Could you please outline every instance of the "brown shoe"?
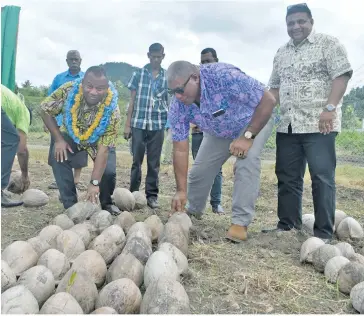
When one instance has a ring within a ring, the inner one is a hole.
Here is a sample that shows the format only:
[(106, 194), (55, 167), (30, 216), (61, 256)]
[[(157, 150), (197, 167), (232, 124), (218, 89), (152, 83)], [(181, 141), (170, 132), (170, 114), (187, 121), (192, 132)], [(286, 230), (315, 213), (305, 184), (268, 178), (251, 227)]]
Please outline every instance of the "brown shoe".
[(229, 229), (226, 236), (227, 239), (234, 242), (239, 243), (242, 241), (248, 240), (247, 239), (247, 227), (245, 226), (243, 226), (232, 224)]

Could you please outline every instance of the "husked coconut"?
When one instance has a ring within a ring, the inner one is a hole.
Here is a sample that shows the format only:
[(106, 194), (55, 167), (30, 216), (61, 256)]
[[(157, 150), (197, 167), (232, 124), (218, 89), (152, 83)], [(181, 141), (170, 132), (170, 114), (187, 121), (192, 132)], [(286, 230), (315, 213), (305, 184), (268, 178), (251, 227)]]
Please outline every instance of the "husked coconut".
[(52, 295), (55, 289), (55, 280), (51, 270), (44, 266), (39, 265), (34, 267), (33, 267), (26, 271), (20, 276), (18, 280), (18, 284), (24, 285), (28, 290), (30, 290), (40, 306)]
[(337, 229), (336, 232), (337, 235), (340, 240), (352, 239), (352, 240), (364, 238), (364, 232), (362, 227), (361, 226), (354, 218), (350, 217), (346, 217), (346, 218), (342, 220)]
[(151, 244), (147, 242), (144, 238), (135, 237), (135, 238), (130, 239), (126, 244), (122, 252), (123, 254), (127, 254), (129, 253), (135, 256), (143, 265), (145, 264), (152, 253), (152, 249)]
[(341, 253), (339, 249), (332, 245), (326, 244), (324, 244), (313, 252), (312, 255), (312, 262), (314, 266), (315, 269), (320, 272), (324, 272), (325, 267), (328, 261), (332, 258), (337, 256), (341, 256)]
[(16, 281), (16, 276), (15, 274), (9, 266), (4, 260), (1, 260), (1, 292), (3, 292), (9, 288), (15, 285)]
[(193, 225), (192, 226), (192, 222), (189, 216), (184, 212), (176, 212), (169, 218), (168, 222), (170, 222), (179, 223), (182, 227), (188, 239), (189, 235), (189, 232)]
[(21, 194), (23, 189), (22, 173), (18, 170), (11, 172), (8, 187), (5, 189), (10, 192), (16, 194)]
[(6, 247), (2, 253), (1, 258), (3, 260), (7, 263), (12, 270), (17, 276), (28, 269), (36, 265), (38, 259), (38, 255), (33, 248), (28, 242), (22, 241), (16, 241)]
[(144, 271), (144, 267), (141, 263), (136, 257), (129, 253), (125, 254), (121, 254), (113, 261), (108, 270), (106, 280), (107, 278), (107, 284), (118, 279), (126, 278), (132, 280), (139, 288), (143, 282)]
[(113, 308), (109, 307), (101, 307), (97, 309), (90, 314), (117, 314), (117, 313)]
[(300, 261), (301, 263), (305, 262), (312, 263), (312, 253), (317, 249), (323, 245), (325, 244), (323, 240), (319, 238), (315, 237), (310, 237), (302, 244), (300, 252)]
[(173, 280), (179, 280), (178, 268), (175, 262), (170, 255), (162, 251), (155, 251), (150, 257), (147, 262), (144, 271), (144, 284), (146, 288), (152, 283), (158, 280), (162, 276), (170, 278)]
[(343, 266), (350, 262), (350, 260), (343, 256), (337, 256), (332, 258), (327, 262), (327, 263), (325, 267), (324, 273), (327, 280), (331, 283), (336, 283), (339, 271)]
[(87, 250), (79, 255), (74, 261), (72, 267), (75, 271), (82, 270), (86, 271), (90, 276), (94, 283), (99, 287), (104, 284), (107, 271), (107, 267), (105, 262), (101, 255), (97, 251), (91, 250)]
[(314, 235), (314, 228), (315, 218), (314, 214), (303, 214), (302, 217), (302, 229), (308, 233), (308, 234), (313, 235)]
[(61, 227), (54, 225), (50, 225), (45, 227), (40, 231), (39, 236), (41, 239), (46, 241), (51, 247), (52, 248), (56, 248), (56, 240), (59, 234), (60, 235), (61, 234), (63, 230)]
[(147, 227), (151, 230), (152, 236), (152, 242), (156, 242), (161, 234), (163, 230), (164, 225), (163, 224), (159, 217), (157, 215), (153, 215), (149, 217), (144, 221), (144, 222)]
[(51, 248), (51, 247), (47, 241), (43, 239), (42, 240), (39, 236), (28, 239), (27, 241), (33, 248), (39, 257), (46, 251)]
[(335, 213), (335, 229), (337, 229), (342, 220), (346, 218), (347, 217), (349, 216), (344, 212), (340, 210), (336, 210)]
[(84, 225), (87, 227), (87, 228), (90, 234), (91, 240), (92, 240), (96, 237), (97, 237), (99, 233), (97, 228), (92, 224), (90, 220), (87, 220), (81, 224)]
[(71, 294), (64, 292), (60, 292), (62, 293), (57, 293), (53, 295), (45, 302), (40, 311), (39, 314), (64, 314), (62, 315), (71, 314), (84, 314), (83, 310), (75, 298)]
[(134, 217), (130, 212), (125, 211), (115, 218), (114, 224), (115, 224), (119, 225), (124, 231), (126, 235), (132, 226), (132, 225), (136, 223), (136, 221)]
[(98, 252), (102, 257), (106, 263), (107, 264), (111, 263), (121, 252), (122, 250), (122, 246), (118, 246), (114, 241), (106, 236), (106, 235), (101, 234), (95, 238), (90, 244), (88, 248), (90, 250), (94, 250)]
[(349, 243), (345, 242), (340, 242), (334, 245), (334, 246), (338, 248), (343, 256), (349, 259), (355, 254), (355, 250), (353, 248)]
[(353, 287), (357, 284), (364, 281), (364, 265), (361, 264), (356, 262), (349, 262), (339, 270), (337, 282), (339, 287), (340, 292), (344, 293), (345, 294), (349, 294)]
[(147, 206), (147, 201), (146, 197), (144, 193), (139, 191), (135, 191), (131, 193), (133, 194), (135, 201), (135, 209), (141, 209)]
[(191, 314), (189, 298), (183, 286), (177, 281), (164, 276), (162, 276), (157, 280), (151, 283), (148, 288), (147, 288), (142, 300), (140, 312), (142, 314)]
[(4, 292), (1, 296), (1, 314), (36, 314), (39, 312), (39, 308), (38, 303), (36, 299), (32, 293), (23, 285), (17, 285), (10, 288)]
[(95, 284), (88, 273), (84, 270), (80, 269), (75, 269), (71, 268), (62, 279), (58, 285), (56, 293), (66, 292), (74, 297), (81, 307), (84, 313), (88, 314), (94, 310), (96, 300), (98, 296), (98, 292)]
[(125, 245), (126, 239), (125, 233), (124, 232), (122, 228), (118, 225), (112, 225), (103, 230), (101, 234), (105, 236), (114, 242), (116, 245), (121, 247), (121, 248)]
[(135, 314), (139, 312), (142, 299), (141, 293), (139, 289), (131, 279), (123, 278), (113, 281), (105, 286), (100, 292), (96, 304), (96, 308), (107, 306), (111, 307), (116, 310), (117, 314)]
[(40, 207), (45, 205), (49, 203), (49, 198), (46, 193), (40, 190), (36, 189), (27, 189), (29, 190), (25, 191), (22, 197), (23, 201), (25, 207)]
[(186, 257), (178, 248), (171, 244), (166, 242), (167, 243), (162, 243), (158, 248), (158, 250), (164, 252), (169, 255), (173, 259), (176, 264), (178, 269), (178, 273), (183, 275), (183, 274), (187, 273), (188, 269), (188, 261)]
[(70, 263), (67, 257), (62, 253), (58, 250), (54, 249), (49, 249), (40, 257), (37, 264), (40, 265), (47, 267), (52, 273), (54, 277), (55, 281), (59, 281), (65, 274), (70, 268)]
[(85, 202), (79, 202), (75, 204), (71, 207), (66, 210), (66, 215), (75, 223), (73, 224), (78, 224), (90, 219), (93, 214), (101, 210), (97, 204), (94, 204), (89, 201)]
[(58, 215), (53, 219), (51, 223), (52, 225), (56, 225), (60, 227), (64, 230), (70, 229), (70, 228), (74, 226), (74, 224), (72, 220), (65, 214), (62, 214)]
[(364, 257), (364, 245), (361, 249), (360, 251), (359, 249), (359, 254), (363, 255)]
[(131, 227), (130, 228), (126, 237), (127, 241), (135, 237), (143, 238), (151, 244), (152, 237), (152, 233), (150, 228), (143, 222), (137, 222)]
[(350, 293), (350, 298), (353, 306), (355, 310), (357, 310), (360, 314), (364, 314), (364, 282), (360, 282), (353, 287)]
[(364, 256), (360, 254), (356, 253), (355, 252), (352, 256), (351, 258), (350, 256), (350, 261), (359, 263), (363, 265), (364, 265)]
[(130, 212), (134, 210), (135, 204), (135, 198), (133, 194), (127, 189), (123, 188), (116, 188), (113, 193), (113, 199), (116, 206), (122, 211), (126, 211)]
[(83, 223), (81, 224), (77, 224), (70, 228), (69, 230), (74, 232), (75, 233), (80, 237), (84, 244), (85, 248), (87, 248), (92, 238), (87, 225)]
[(162, 244), (164, 242), (168, 242), (174, 245), (175, 246), (186, 256), (188, 255), (188, 239), (185, 233), (185, 232), (180, 224), (175, 222), (167, 222), (164, 226), (163, 232), (162, 233), (159, 238), (158, 243), (158, 244)]
[(56, 242), (56, 249), (60, 251), (65, 254), (68, 259), (72, 262), (78, 255), (85, 251), (85, 247), (83, 242), (81, 238), (74, 232), (69, 230), (65, 230), (57, 237)]
[(91, 224), (92, 224), (97, 228), (99, 233), (100, 233), (105, 229), (113, 224), (113, 218), (111, 214), (107, 211), (103, 210), (102, 211), (96, 212), (90, 219)]

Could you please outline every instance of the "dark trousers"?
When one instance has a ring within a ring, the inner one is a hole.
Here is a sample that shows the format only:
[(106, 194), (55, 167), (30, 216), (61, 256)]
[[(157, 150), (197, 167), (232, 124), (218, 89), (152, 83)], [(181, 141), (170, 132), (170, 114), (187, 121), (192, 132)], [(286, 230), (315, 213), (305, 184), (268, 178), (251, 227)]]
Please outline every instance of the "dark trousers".
[[(64, 208), (67, 209), (77, 203), (77, 199), (76, 188), (74, 182), (74, 176), (72, 170), (72, 160), (75, 159), (76, 154), (83, 151), (78, 150), (76, 143), (66, 134), (62, 133), (65, 140), (71, 147), (74, 153), (67, 152), (68, 160), (63, 162), (57, 162), (55, 159), (52, 165), (53, 173), (58, 187)], [(114, 148), (109, 151), (107, 163), (105, 170), (100, 183), (100, 193), (99, 197), (102, 209), (105, 209), (107, 205), (111, 205), (112, 201), (111, 196), (115, 188), (116, 182), (116, 154)], [(54, 148), (53, 150), (53, 156), (54, 154)]]
[(159, 192), (159, 177), (160, 161), (164, 138), (164, 130), (152, 131), (132, 128), (132, 142), (133, 162), (131, 170), (130, 191), (139, 191), (142, 173), (142, 165), (146, 149), (147, 151), (147, 174), (145, 182), (145, 193), (147, 198), (153, 197), (157, 197)]
[(276, 138), (276, 174), (278, 181), (278, 218), (279, 216), (278, 228), (288, 230), (292, 228), (302, 229), (302, 203), (303, 181), (307, 161), (312, 182), (312, 193), (313, 199), (315, 220), (314, 229), (314, 236), (321, 238), (330, 239), (333, 233), (336, 197), (335, 176), (336, 163), (335, 140), (337, 133), (333, 132), (327, 135), (317, 133), (307, 134), (277, 133)]
[(19, 141), (19, 136), (16, 129), (3, 109), (1, 109), (1, 190), (5, 189), (8, 185), (13, 164), (18, 147)]
[[(221, 204), (222, 178), (222, 168), (220, 168), (219, 172), (216, 176), (210, 192), (210, 203), (212, 207), (216, 207)], [(194, 160), (195, 160), (203, 139), (203, 133), (195, 133), (193, 134), (192, 135), (192, 155)]]

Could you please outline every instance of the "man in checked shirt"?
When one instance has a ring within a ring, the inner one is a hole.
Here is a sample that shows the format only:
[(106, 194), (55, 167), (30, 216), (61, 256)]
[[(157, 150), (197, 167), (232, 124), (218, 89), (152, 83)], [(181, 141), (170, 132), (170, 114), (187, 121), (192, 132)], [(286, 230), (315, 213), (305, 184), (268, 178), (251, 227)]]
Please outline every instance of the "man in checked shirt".
[(147, 172), (145, 190), (148, 206), (153, 209), (158, 208), (159, 178), (160, 161), (164, 138), (164, 131), (167, 120), (168, 102), (167, 96), (168, 96), (165, 70), (161, 67), (161, 63), (165, 56), (164, 51), (164, 47), (158, 43), (154, 43), (149, 48), (148, 57), (150, 62), (142, 68), (135, 71), (132, 76), (127, 86), (131, 91), (131, 99), (128, 110), (124, 133), (124, 138), (128, 140), (131, 136), (132, 142), (133, 163), (131, 168), (130, 191), (139, 191), (141, 182), (142, 170), (141, 169), (146, 149), (147, 151)]

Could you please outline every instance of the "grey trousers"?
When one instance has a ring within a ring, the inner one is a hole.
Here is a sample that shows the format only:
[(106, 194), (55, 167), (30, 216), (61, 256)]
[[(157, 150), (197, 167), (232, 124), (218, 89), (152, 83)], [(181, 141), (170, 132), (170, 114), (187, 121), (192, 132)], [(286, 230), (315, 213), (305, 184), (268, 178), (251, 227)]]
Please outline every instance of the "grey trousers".
[[(260, 156), (265, 144), (272, 132), (274, 121), (272, 117), (267, 124), (256, 137), (245, 159), (236, 159), (235, 168), (232, 209), (232, 224), (247, 226), (251, 223), (255, 212), (255, 204), (259, 194), (261, 163)], [(207, 199), (215, 178), (223, 164), (228, 160), (231, 155), (229, 149), (232, 140), (220, 138), (204, 133), (204, 137), (202, 143), (188, 177), (188, 211), (193, 214), (202, 214), (205, 208)]]

